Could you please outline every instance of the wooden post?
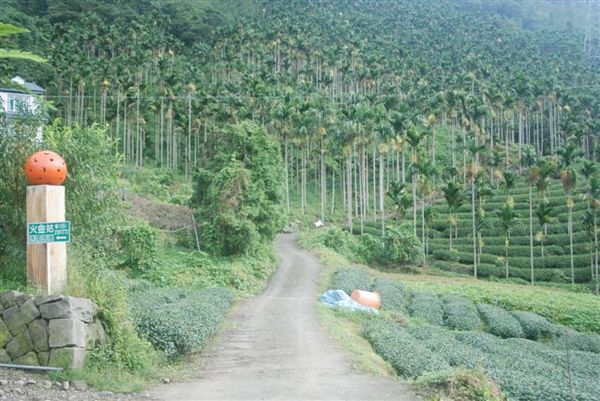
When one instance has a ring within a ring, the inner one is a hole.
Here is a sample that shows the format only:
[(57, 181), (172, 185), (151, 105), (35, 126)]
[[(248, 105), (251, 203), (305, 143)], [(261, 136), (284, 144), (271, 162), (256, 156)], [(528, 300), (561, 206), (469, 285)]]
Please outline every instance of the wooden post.
[[(39, 288), (49, 294), (59, 294), (64, 291), (67, 283), (67, 260), (66, 243), (62, 242), (39, 244), (27, 244), (27, 276), (29, 284)], [(56, 185), (36, 185), (27, 187), (27, 223), (65, 222), (65, 187)]]

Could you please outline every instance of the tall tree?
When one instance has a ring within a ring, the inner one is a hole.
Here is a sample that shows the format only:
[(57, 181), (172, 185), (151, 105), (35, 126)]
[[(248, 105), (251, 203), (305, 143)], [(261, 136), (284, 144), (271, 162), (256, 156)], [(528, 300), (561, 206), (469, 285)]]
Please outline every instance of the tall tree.
[(577, 174), (574, 165), (581, 153), (580, 149), (572, 140), (568, 140), (563, 147), (558, 150), (561, 162), (560, 178), (566, 197), (566, 204), (568, 211), (568, 228), (570, 251), (571, 284), (575, 283), (574, 259), (573, 252), (573, 235), (572, 212), (574, 205), (574, 201), (572, 196), (572, 192), (575, 188), (577, 184)]

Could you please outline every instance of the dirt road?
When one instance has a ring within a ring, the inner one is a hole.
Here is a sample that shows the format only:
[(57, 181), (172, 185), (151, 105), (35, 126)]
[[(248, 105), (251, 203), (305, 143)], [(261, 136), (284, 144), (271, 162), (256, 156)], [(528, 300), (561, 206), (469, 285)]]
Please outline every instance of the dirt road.
[(358, 373), (351, 366), (348, 356), (334, 340), (330, 339), (319, 323), (315, 308), (317, 297), (317, 283), (320, 268), (317, 259), (307, 252), (298, 249), (295, 235), (283, 234), (276, 239), (276, 247), (280, 260), (280, 267), (263, 294), (241, 304), (233, 314), (233, 328), (225, 329), (220, 335), (212, 349), (207, 352), (208, 361), (196, 380), (165, 385), (154, 391), (153, 397), (167, 401), (227, 399), (232, 400), (265, 400), (269, 399), (292, 400), (385, 400), (416, 400), (415, 396), (403, 385), (391, 380)]

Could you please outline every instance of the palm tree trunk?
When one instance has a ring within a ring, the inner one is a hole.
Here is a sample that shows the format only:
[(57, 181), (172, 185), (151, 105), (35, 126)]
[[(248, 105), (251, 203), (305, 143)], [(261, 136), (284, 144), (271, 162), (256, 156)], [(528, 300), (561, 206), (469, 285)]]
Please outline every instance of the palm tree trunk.
[(347, 220), (349, 229), (352, 234), (353, 229), (352, 218), (353, 213), (352, 190), (352, 173), (353, 169), (351, 156), (349, 155), (346, 159), (346, 191), (347, 201), (346, 199), (347, 205)]
[(289, 182), (289, 169), (288, 162), (289, 164), (288, 145), (288, 138), (287, 133), (284, 138), (284, 161), (285, 167), (284, 165), (285, 185), (286, 207), (286, 212), (289, 213), (290, 211), (290, 205)]
[(335, 205), (336, 185), (336, 170), (332, 169), (332, 175), (331, 194), (331, 212), (332, 218), (335, 211)]
[(321, 186), (320, 184), (321, 190), (321, 221), (325, 222), (325, 211), (327, 202), (326, 195), (326, 169), (324, 149), (323, 138), (321, 138), (320, 149), (320, 180)]
[(596, 295), (600, 295), (600, 282), (598, 264), (598, 248), (597, 221), (596, 212), (594, 209), (594, 242), (595, 264), (595, 272), (596, 286), (595, 291)]
[(569, 207), (568, 208), (568, 227), (570, 247), (570, 257), (571, 279), (571, 283), (573, 284), (575, 283), (574, 268), (573, 244), (572, 219), (572, 198), (570, 194), (568, 196)]
[(477, 278), (477, 243), (476, 226), (475, 203), (475, 181), (473, 178), (471, 188), (472, 214), (472, 225), (473, 247), (473, 255), (474, 273), (474, 277)]
[(504, 249), (505, 261), (505, 268), (506, 278), (508, 281), (509, 275), (509, 271), (508, 252), (508, 247), (510, 235), (508, 231), (507, 230), (505, 237), (505, 245)]
[(381, 217), (381, 229), (382, 237), (386, 236), (385, 235), (385, 222), (384, 199), (384, 155), (380, 153), (379, 158), (379, 209)]
[(411, 178), (412, 180), (412, 187), (413, 207), (413, 228), (414, 234), (416, 237), (417, 233), (416, 228), (417, 210), (417, 206), (416, 185), (416, 175), (413, 170)]
[[(426, 242), (425, 231), (425, 218), (424, 214), (425, 210), (425, 201), (424, 197), (422, 197), (421, 202), (421, 227), (422, 231), (421, 235), (422, 243), (425, 252), (426, 250), (425, 247)], [(426, 251), (425, 254), (426, 255), (427, 255)]]
[[(449, 227), (449, 250), (452, 250), (452, 236), (453, 224), (450, 224)], [(454, 221), (454, 217), (452, 212), (450, 210), (449, 215), (449, 216), (452, 222)]]
[(531, 285), (534, 286), (534, 270), (533, 247), (533, 235), (532, 202), (532, 186), (533, 185), (529, 184), (529, 220), (530, 242), (530, 275)]

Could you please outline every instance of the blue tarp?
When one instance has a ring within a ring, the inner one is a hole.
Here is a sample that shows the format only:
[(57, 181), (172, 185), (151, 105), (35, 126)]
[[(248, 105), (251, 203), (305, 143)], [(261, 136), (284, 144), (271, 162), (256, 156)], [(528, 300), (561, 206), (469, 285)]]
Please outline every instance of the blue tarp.
[(353, 311), (357, 311), (373, 313), (377, 314), (379, 312), (377, 310), (371, 307), (367, 307), (360, 304), (355, 301), (346, 293), (342, 290), (329, 290), (321, 295), (320, 300), (323, 303), (331, 307), (341, 308), (348, 309)]

